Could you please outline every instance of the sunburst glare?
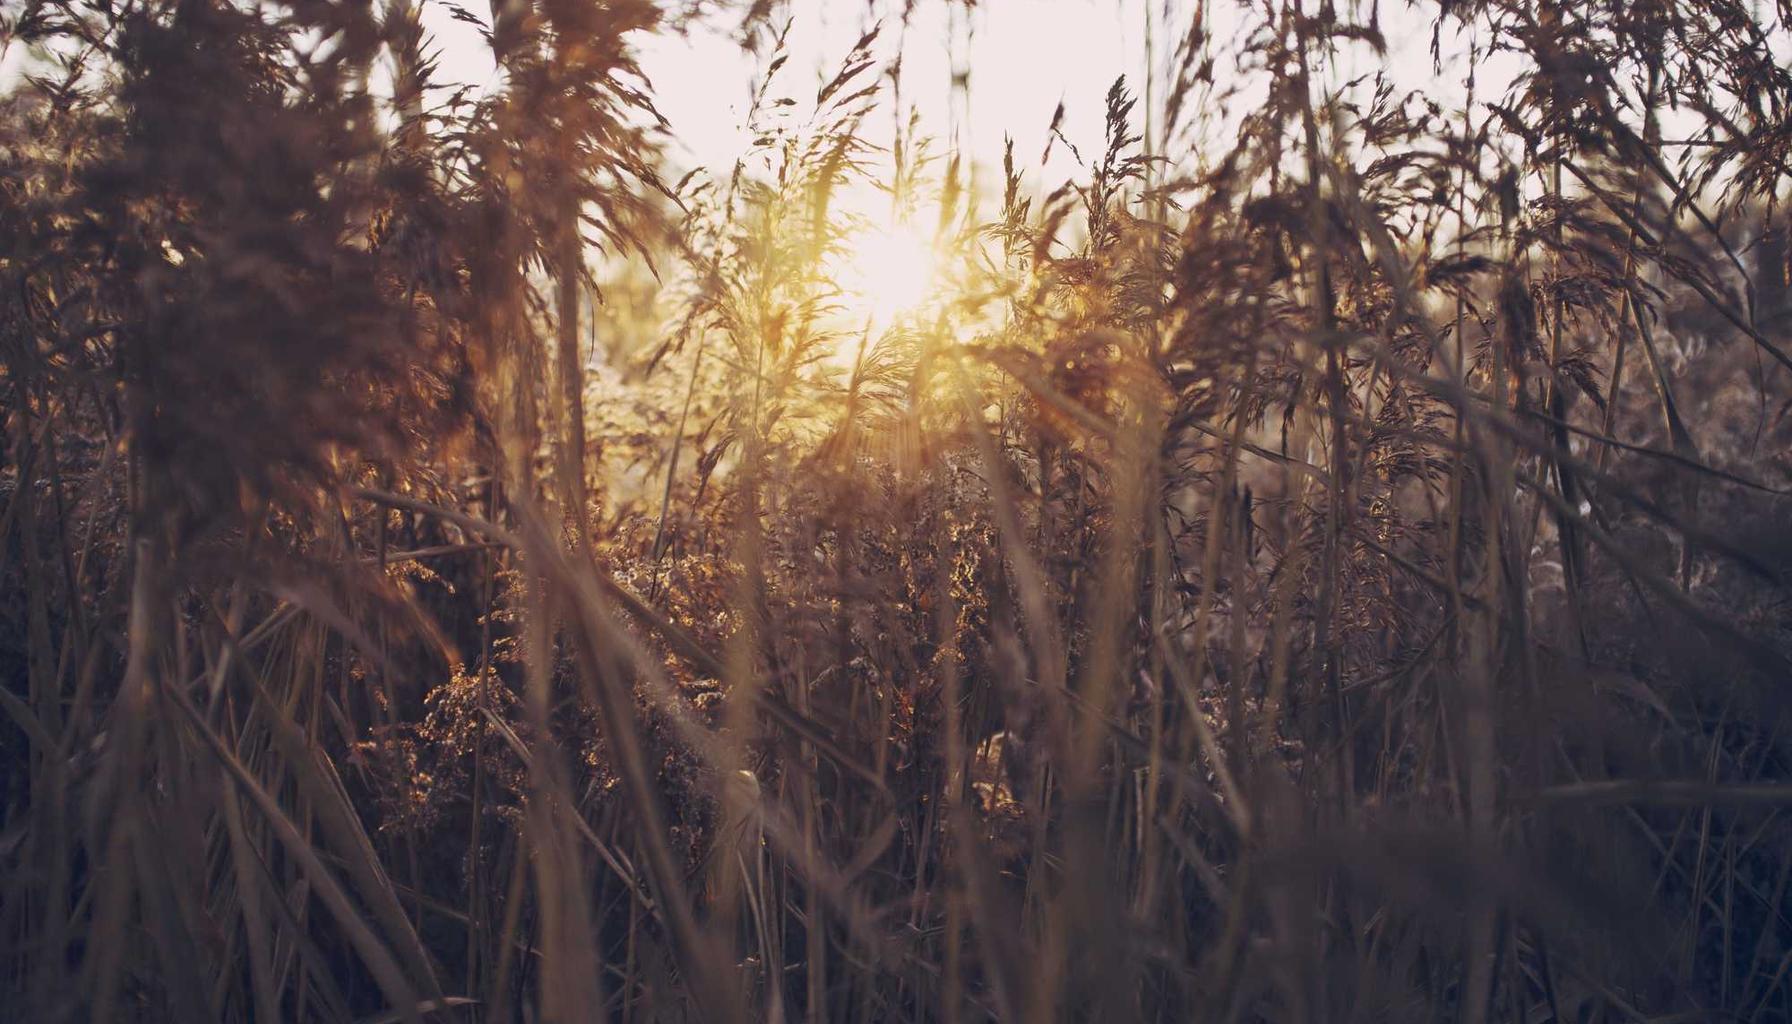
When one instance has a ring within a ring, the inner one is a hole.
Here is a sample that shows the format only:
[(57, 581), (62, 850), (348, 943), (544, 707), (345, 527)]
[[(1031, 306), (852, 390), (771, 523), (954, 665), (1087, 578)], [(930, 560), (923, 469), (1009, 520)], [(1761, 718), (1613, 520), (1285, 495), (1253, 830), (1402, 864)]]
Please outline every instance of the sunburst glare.
[(849, 236), (835, 263), (834, 278), (841, 290), (844, 311), (851, 320), (881, 329), (925, 307), (940, 286), (940, 257), (935, 238), (912, 221), (893, 219), (870, 224)]

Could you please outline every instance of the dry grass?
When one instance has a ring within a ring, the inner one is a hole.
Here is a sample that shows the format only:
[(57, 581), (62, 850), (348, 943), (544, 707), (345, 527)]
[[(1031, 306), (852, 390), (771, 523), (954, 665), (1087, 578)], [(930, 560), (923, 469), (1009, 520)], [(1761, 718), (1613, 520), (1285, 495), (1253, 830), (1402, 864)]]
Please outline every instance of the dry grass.
[[(677, 30), (651, 2), (500, 4), (483, 24), (501, 69), (491, 90), (445, 96), (410, 5), (4, 2), (0, 46), (37, 48), (0, 117), (0, 1005), (12, 1020), (716, 1020), (1767, 1021), (1792, 1016), (1792, 723), (1787, 722), (1792, 305), (1784, 199), (1792, 165), (1788, 8), (1734, 1), (1249, 4), (1235, 38), (1213, 38), (1204, 7), (1179, 28), (1145, 111), (1122, 82), (1106, 96), (1107, 138), (1075, 182), (1036, 193), (1012, 145), (999, 203), (912, 121), (875, 146), (900, 79), (867, 36), (815, 97), (788, 84), (773, 4), (738, 5), (766, 71), (749, 105), (759, 147), (733, 171), (662, 181), (665, 130), (633, 70), (629, 33)], [(860, 227), (841, 199), (872, 184), (937, 237), (945, 284), (923, 314), (864, 325), (834, 278)], [(1444, 69), (1466, 81), (1496, 51), (1522, 69), (1510, 88), (1451, 108), (1378, 78), (1340, 83), (1342, 56), (1375, 57), (1391, 17), (1435, 19)], [(592, 304), (594, 251), (656, 271)], [(594, 342), (617, 372), (587, 380)], [(1221, 106), (1245, 112), (1213, 147)]]

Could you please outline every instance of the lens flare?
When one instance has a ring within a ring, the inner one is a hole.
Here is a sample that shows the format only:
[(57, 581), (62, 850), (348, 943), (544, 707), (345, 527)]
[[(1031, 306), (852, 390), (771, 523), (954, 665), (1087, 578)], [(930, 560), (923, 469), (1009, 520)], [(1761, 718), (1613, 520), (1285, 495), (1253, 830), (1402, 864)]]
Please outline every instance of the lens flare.
[(925, 306), (936, 289), (939, 266), (937, 247), (931, 237), (907, 223), (873, 225), (851, 239), (835, 275), (850, 314), (877, 327), (889, 326), (892, 322)]

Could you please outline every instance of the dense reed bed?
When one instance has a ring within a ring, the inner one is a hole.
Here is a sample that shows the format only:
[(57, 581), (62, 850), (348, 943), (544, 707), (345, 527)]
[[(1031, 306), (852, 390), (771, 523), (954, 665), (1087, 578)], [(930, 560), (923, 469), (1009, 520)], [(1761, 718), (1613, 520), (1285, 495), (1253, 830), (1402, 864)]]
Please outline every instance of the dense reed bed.
[[(485, 89), (445, 90), (417, 7), (329, 0), (3, 0), (0, 43), (18, 58), (0, 127), (0, 1018), (24, 1021), (491, 1021), (656, 1020), (1771, 1021), (1792, 1017), (1792, 605), (1792, 296), (1785, 197), (1792, 180), (1792, 9), (1744, 0), (1153, 3), (1149, 80), (1066, 101), (1106, 109), (1100, 142), (1016, 124), (1006, 168), (980, 166), (902, 108), (902, 70), (879, 56), (899, 8), (813, 88), (787, 67), (781, 6), (514, 0), (471, 11), (499, 68)], [(631, 47), (694, 18), (726, 18), (759, 57), (748, 158), (681, 177)], [(1393, 20), (1432, 26), (1437, 70), (1461, 95), (1405, 92), (1384, 54)], [(919, 237), (922, 287), (885, 309), (895, 255), (848, 281), (871, 236)], [(1040, 181), (1040, 148), (1074, 149), (1074, 181)]]

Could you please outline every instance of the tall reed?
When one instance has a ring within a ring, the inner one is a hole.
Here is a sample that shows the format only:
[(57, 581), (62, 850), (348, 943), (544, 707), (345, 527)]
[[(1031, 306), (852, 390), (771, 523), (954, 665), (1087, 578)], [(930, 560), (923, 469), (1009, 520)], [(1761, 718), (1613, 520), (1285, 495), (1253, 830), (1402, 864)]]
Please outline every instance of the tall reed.
[[(975, 67), (950, 60), (960, 135), (943, 143), (905, 105), (890, 46), (917, 5), (898, 5), (809, 90), (777, 4), (505, 3), (474, 13), (497, 68), (484, 90), (446, 88), (413, 5), (4, 2), (0, 46), (25, 53), (0, 115), (0, 537), (0, 1004), (26, 1020), (1778, 1020), (1792, 1014), (1786, 511), (1792, 272), (1783, 202), (1792, 163), (1788, 8), (1729, 1), (1153, 4), (1143, 87), (1114, 82), (1099, 143), (1016, 124), (996, 190), (965, 147)], [(726, 17), (763, 69), (743, 108), (755, 145), (735, 166), (674, 177), (636, 41)], [(843, 269), (884, 210), (930, 237), (930, 295), (895, 315), (868, 314)], [(1404, 91), (1383, 32), (1394, 18), (1425, 19), (1454, 98)], [(1079, 168), (1070, 182), (1039, 179), (1060, 146)]]

